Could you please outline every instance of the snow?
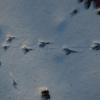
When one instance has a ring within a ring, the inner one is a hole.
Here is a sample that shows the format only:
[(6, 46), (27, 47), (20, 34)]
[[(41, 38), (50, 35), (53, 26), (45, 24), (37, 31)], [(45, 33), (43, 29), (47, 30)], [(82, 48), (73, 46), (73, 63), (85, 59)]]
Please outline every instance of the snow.
[[(63, 99), (71, 100), (100, 100), (100, 91), (99, 87), (100, 81), (100, 66), (99, 68), (100, 63), (99, 58), (100, 60), (100, 51), (94, 51), (90, 49), (91, 45), (94, 41), (100, 41), (100, 21), (100, 16), (96, 14), (96, 10), (93, 8), (93, 4), (88, 10), (85, 9), (83, 4), (80, 4), (75, 0), (21, 0), (2, 0), (0, 3), (0, 61), (2, 62), (2, 66), (0, 66), (0, 98), (3, 100), (41, 100), (41, 97), (37, 90), (41, 87), (46, 87), (50, 90), (51, 100), (65, 100)], [(10, 43), (10, 47), (6, 51), (2, 49), (2, 45), (6, 39), (6, 34), (10, 32), (14, 36), (16, 36), (16, 39)], [(80, 52), (73, 54), (69, 55), (65, 55), (62, 50), (62, 46), (66, 46)], [(23, 43), (27, 43), (30, 47), (34, 48), (34, 50), (26, 54), (24, 54), (20, 47), (21, 47)], [(53, 42), (45, 48), (39, 48), (37, 44), (39, 39)], [(18, 84), (18, 89), (13, 88), (12, 81), (12, 76)], [(78, 13), (72, 16), (70, 14), (74, 9), (78, 9)]]

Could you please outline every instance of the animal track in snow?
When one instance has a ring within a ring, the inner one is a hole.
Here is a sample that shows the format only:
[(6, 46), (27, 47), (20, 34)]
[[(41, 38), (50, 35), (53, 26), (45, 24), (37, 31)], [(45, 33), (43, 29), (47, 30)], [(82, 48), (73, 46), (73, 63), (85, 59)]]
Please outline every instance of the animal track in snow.
[[(7, 42), (11, 42), (13, 39), (17, 38), (16, 37), (10, 34), (7, 35), (6, 43), (5, 41), (2, 45), (2, 48), (6, 51), (10, 46), (11, 45)], [(31, 46), (30, 48), (26, 43), (23, 43), (21, 47), (22, 51), (23, 49), (24, 54), (26, 54), (31, 51), (34, 50)], [(49, 41), (39, 40), (38, 41), (38, 46), (41, 48), (43, 48), (53, 43)], [(76, 50), (71, 49), (67, 47), (65, 47), (62, 49), (65, 54), (68, 55), (72, 53), (78, 53), (78, 51)], [(96, 41), (94, 41), (91, 47), (92, 50), (100, 50), (100, 42)], [(57, 49), (56, 46), (52, 49)], [(83, 48), (81, 47), (83, 46), (79, 47), (79, 48)], [(88, 47), (87, 46), (87, 48), (88, 48)], [(49, 47), (49, 49), (50, 49), (50, 48)], [(59, 47), (59, 49), (60, 49), (60, 48)]]
[(8, 74), (10, 75), (12, 84), (15, 89), (19, 88), (18, 87), (18, 84), (14, 77), (13, 73), (11, 72)]
[(4, 50), (6, 50), (11, 46), (7, 43), (3, 43), (2, 46)]
[(100, 50), (100, 42), (96, 41), (93, 41), (93, 45), (92, 43), (91, 48), (93, 50)]
[(26, 54), (29, 52), (33, 50), (34, 49), (30, 47), (25, 44), (24, 43), (21, 47), (25, 55)]
[(52, 43), (48, 41), (39, 40), (38, 42), (38, 46), (41, 48), (43, 48)]
[(10, 43), (11, 42), (16, 38), (16, 37), (11, 34), (12, 33), (8, 33), (6, 37), (6, 42)]
[(76, 15), (79, 11), (77, 10), (79, 9), (75, 9), (69, 14), (72, 16)]
[(71, 48), (63, 47), (62, 51), (63, 50), (65, 54), (66, 55), (70, 55), (72, 53), (78, 53), (78, 51), (70, 49)]

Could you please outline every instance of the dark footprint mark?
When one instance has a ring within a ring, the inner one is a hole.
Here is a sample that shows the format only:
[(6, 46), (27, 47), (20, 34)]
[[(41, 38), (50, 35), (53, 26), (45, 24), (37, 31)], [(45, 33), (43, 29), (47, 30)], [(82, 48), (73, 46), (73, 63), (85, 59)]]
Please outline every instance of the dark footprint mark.
[(100, 8), (98, 8), (96, 12), (97, 15), (100, 15)]
[(87, 9), (89, 9), (93, 0), (78, 0), (78, 3), (82, 3), (83, 2), (84, 3), (84, 7)]
[(25, 54), (26, 54), (34, 49), (30, 47), (28, 47), (28, 46), (24, 44), (25, 45), (21, 45), (23, 46), (21, 47), (24, 53)]
[(93, 43), (91, 47), (92, 50), (100, 50), (100, 43), (96, 41), (94, 42)]
[(43, 100), (47, 100), (51, 98), (50, 96), (50, 92), (49, 92), (48, 88), (42, 88), (41, 92), (41, 96)]
[(69, 14), (72, 16), (76, 15), (79, 11), (77, 10), (79, 9), (75, 9)]
[(90, 8), (92, 1), (93, 0), (86, 0), (84, 3), (85, 8), (88, 9)]
[(45, 41), (39, 41), (38, 46), (41, 48), (43, 48), (50, 44), (51, 44), (51, 42)]
[(7, 35), (6, 42), (10, 42), (9, 43), (13, 41), (16, 37), (12, 35), (9, 33)]
[(63, 48), (63, 50), (65, 54), (65, 55), (69, 55), (73, 53), (78, 53), (78, 51), (67, 48)]
[(5, 42), (2, 46), (5, 51), (10, 47), (10, 45), (6, 43)]
[(18, 84), (13, 75), (11, 71), (9, 74), (10, 75), (12, 84), (15, 89), (18, 89)]
[(18, 82), (17, 84), (16, 80), (12, 80), (13, 83), (12, 84), (15, 89), (19, 88), (18, 87)]

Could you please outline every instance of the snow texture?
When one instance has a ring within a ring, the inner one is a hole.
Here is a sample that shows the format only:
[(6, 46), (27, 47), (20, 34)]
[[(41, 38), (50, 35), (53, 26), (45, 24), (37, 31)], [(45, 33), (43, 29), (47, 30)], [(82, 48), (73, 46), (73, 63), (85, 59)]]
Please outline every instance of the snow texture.
[[(93, 8), (93, 3), (89, 9), (85, 9), (83, 3), (78, 3), (78, 0), (0, 0), (0, 63), (1, 61), (0, 68), (0, 100), (42, 100), (39, 90), (39, 88), (43, 87), (47, 87), (50, 92), (51, 100), (100, 100), (100, 50), (97, 51), (90, 49), (93, 41), (100, 41), (100, 16), (96, 14), (96, 9)], [(4, 50), (2, 46), (6, 41), (6, 37), (9, 32), (16, 37), (12, 42), (8, 43), (9, 47), (7, 50)], [(66, 56), (62, 49), (63, 47), (67, 47), (72, 49), (78, 51), (78, 53), (72, 53)], [(33, 49), (30, 53), (24, 54), (21, 47), (23, 44), (27, 45)], [(38, 47), (38, 40), (49, 41), (52, 43), (42, 48)], [(15, 82), (16, 84), (16, 89), (15, 86)]]

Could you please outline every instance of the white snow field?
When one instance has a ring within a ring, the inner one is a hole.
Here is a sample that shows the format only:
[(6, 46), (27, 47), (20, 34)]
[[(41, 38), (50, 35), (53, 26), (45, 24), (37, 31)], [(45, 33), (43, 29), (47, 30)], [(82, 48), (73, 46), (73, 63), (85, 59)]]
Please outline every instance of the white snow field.
[[(44, 87), (48, 88), (50, 92), (51, 100), (100, 100), (100, 50), (92, 50), (91, 47), (94, 41), (100, 42), (100, 16), (96, 12), (96, 8), (95, 10), (92, 4), (89, 9), (85, 10), (83, 3), (79, 4), (77, 0), (0, 0), (0, 62), (1, 60), (0, 67), (0, 100), (41, 100), (40, 88)], [(77, 51), (76, 53), (72, 53), (66, 54), (63, 50), (64, 47)], [(27, 53), (24, 53), (22, 47), (24, 44), (28, 49), (31, 48)], [(7, 41), (9, 33), (11, 37), (15, 37), (13, 40)], [(43, 46), (45, 42), (50, 42), (50, 44)], [(39, 46), (39, 41), (42, 41), (42, 47)], [(72, 14), (73, 10), (75, 11)]]

